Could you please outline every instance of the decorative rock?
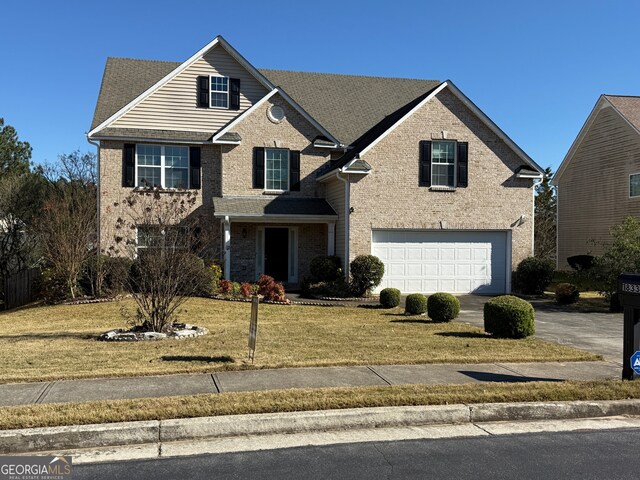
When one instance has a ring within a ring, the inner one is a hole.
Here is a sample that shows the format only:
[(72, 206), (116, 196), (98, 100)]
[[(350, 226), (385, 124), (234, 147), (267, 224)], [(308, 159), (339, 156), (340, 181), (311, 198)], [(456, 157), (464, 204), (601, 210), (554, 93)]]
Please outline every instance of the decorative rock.
[(121, 329), (115, 329), (104, 333), (99, 336), (97, 340), (106, 341), (142, 341), (149, 340), (180, 339), (192, 338), (204, 335), (209, 333), (208, 329), (199, 327), (195, 325), (180, 323), (176, 323), (172, 325), (170, 333), (164, 333), (141, 331), (135, 328), (129, 331), (124, 331)]

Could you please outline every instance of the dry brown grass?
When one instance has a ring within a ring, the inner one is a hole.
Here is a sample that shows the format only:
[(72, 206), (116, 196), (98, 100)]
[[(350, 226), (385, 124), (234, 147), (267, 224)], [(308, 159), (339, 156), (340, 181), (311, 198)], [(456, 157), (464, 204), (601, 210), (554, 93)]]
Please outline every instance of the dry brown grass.
[(22, 428), (148, 420), (257, 413), (281, 412), (387, 406), (426, 405), (502, 402), (591, 400), (611, 400), (640, 398), (640, 382), (604, 381), (572, 382), (519, 383), (513, 384), (495, 383), (452, 385), (413, 385), (374, 387), (278, 390), (258, 392), (213, 394), (205, 395), (77, 403), (0, 407), (0, 430)]
[(598, 356), (568, 347), (535, 339), (518, 340), (496, 339), (487, 336), (479, 328), (456, 322), (444, 324), (432, 323), (424, 317), (405, 317), (400, 309), (388, 310), (355, 308), (261, 305), (255, 365), (246, 365), (248, 328), (250, 304), (195, 298), (186, 302), (181, 319), (209, 328), (211, 334), (195, 339), (129, 343), (98, 342), (96, 336), (107, 330), (126, 326), (120, 314), (120, 307), (134, 308), (131, 301), (96, 304), (29, 308), (0, 314), (0, 383), (60, 379), (143, 375), (255, 368), (380, 364), (568, 361), (597, 360)]

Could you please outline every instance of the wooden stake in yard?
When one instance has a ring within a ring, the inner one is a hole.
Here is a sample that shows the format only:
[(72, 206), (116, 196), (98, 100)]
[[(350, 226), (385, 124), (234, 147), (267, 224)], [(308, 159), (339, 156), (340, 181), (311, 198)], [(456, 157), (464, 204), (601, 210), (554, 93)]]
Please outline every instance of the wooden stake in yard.
[(248, 358), (251, 363), (254, 363), (255, 349), (257, 336), (258, 318), (258, 312), (259, 298), (257, 295), (253, 295), (251, 303), (251, 311), (250, 326), (248, 342), (249, 350)]

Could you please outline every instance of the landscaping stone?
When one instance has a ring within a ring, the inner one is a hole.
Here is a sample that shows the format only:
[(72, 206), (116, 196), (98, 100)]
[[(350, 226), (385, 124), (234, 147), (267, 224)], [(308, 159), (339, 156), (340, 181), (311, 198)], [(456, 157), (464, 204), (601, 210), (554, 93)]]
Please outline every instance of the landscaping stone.
[(125, 331), (121, 329), (115, 329), (104, 333), (99, 336), (97, 340), (106, 341), (138, 341), (153, 340), (180, 339), (191, 338), (204, 335), (209, 333), (208, 329), (191, 324), (181, 323), (173, 323), (171, 333), (165, 333), (142, 331), (135, 330), (129, 331)]

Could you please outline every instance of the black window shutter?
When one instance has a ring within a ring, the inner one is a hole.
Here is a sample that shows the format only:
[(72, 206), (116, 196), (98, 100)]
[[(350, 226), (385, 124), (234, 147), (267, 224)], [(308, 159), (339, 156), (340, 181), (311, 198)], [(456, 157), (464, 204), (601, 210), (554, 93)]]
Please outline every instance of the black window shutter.
[(200, 108), (209, 108), (209, 97), (210, 93), (209, 88), (209, 83), (210, 79), (209, 76), (197, 76), (197, 106)]
[(431, 141), (420, 141), (419, 146), (420, 150), (419, 171), (419, 186), (430, 187), (431, 185)]
[(290, 159), (290, 191), (300, 191), (300, 151), (289, 151)]
[(240, 110), (240, 79), (230, 78), (229, 81), (229, 110)]
[(458, 142), (457, 147), (457, 187), (468, 187), (468, 142)]
[(134, 187), (135, 177), (135, 144), (124, 144), (123, 153), (123, 169), (122, 186), (125, 187), (130, 188)]
[(264, 173), (265, 153), (265, 149), (262, 147), (254, 147), (253, 154), (253, 188), (264, 188)]
[(189, 152), (190, 174), (190, 189), (201, 189), (201, 147), (190, 147)]

